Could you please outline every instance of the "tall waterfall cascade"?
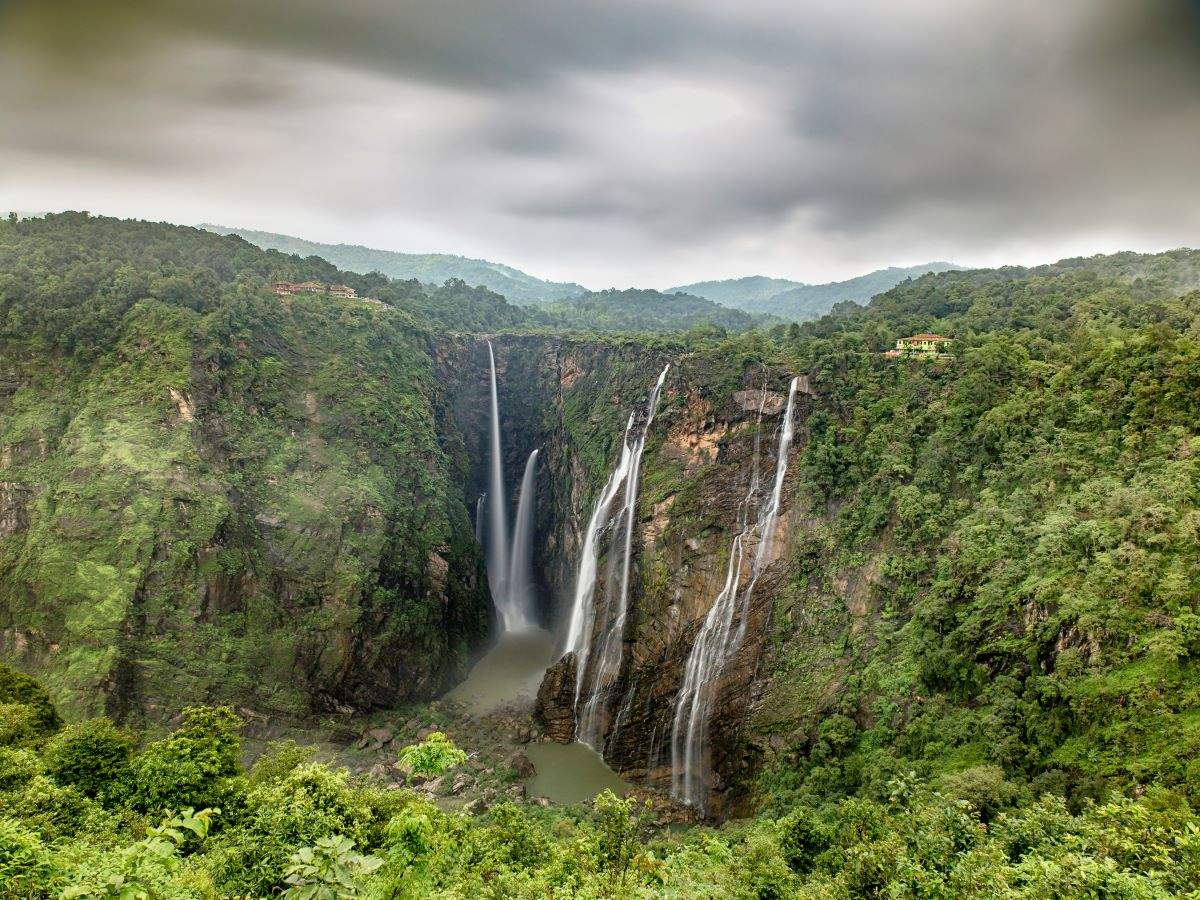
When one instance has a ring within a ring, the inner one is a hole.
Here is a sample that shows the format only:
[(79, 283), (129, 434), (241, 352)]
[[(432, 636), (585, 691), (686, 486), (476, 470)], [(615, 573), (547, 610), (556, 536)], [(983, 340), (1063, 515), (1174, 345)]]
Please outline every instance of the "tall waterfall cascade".
[[(604, 693), (619, 677), (628, 607), (628, 594), (633, 535), (643, 452), (669, 366), (663, 369), (649, 395), (640, 428), (635, 410), (629, 417), (622, 441), (620, 456), (595, 505), (584, 536), (564, 651), (575, 653), (577, 663), (575, 692), (577, 740), (601, 752), (604, 735)], [(599, 560), (607, 548), (603, 603), (597, 603), (596, 590)], [(622, 504), (614, 513), (612, 508), (620, 495)]]
[[(488, 491), (477, 501), (476, 536), (484, 544), (489, 584), (503, 632), (518, 631), (534, 627), (532, 572), (534, 513), (536, 502), (536, 463), (538, 451), (534, 450), (527, 461), (519, 495), (514, 530), (510, 537), (505, 500), (500, 417), (495, 359), (492, 344), (488, 341), (490, 375), (490, 461)], [(487, 510), (487, 528), (482, 528), (484, 505)]]
[(524, 630), (535, 626), (532, 559), (535, 535), (536, 484), (538, 449), (534, 449), (528, 457), (521, 482), (509, 556), (509, 570), (506, 587), (505, 604), (505, 630)]
[[(707, 801), (707, 791), (702, 770), (717, 681), (745, 638), (754, 587), (761, 573), (773, 560), (772, 554), (789, 454), (794, 432), (794, 405), (800, 378), (792, 378), (783, 420), (780, 426), (775, 471), (770, 494), (761, 505), (757, 503), (761, 485), (758, 470), (760, 444), (757, 434), (752, 470), (748, 490), (739, 508), (739, 532), (732, 541), (724, 586), (714, 601), (698, 633), (685, 666), (683, 680), (676, 701), (672, 732), (672, 795), (678, 800), (703, 809)], [(742, 584), (747, 561), (749, 572), (744, 590)], [(761, 425), (763, 406), (760, 402), (759, 421)], [(757, 512), (751, 522), (751, 511)]]

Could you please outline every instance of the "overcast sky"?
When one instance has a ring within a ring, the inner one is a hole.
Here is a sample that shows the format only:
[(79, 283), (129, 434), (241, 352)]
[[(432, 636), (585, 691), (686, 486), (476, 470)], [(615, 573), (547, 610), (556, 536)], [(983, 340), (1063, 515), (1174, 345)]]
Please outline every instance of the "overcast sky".
[(397, 250), (454, 252), (506, 262), (540, 276), (601, 286), (655, 286), (756, 273), (823, 282), (881, 267), (943, 259), (971, 265), (1032, 262), (1103, 251), (1200, 245), (1200, 0), (495, 0), (66, 0), (0, 0), (0, 210), (77, 210), (188, 223), (207, 221)]

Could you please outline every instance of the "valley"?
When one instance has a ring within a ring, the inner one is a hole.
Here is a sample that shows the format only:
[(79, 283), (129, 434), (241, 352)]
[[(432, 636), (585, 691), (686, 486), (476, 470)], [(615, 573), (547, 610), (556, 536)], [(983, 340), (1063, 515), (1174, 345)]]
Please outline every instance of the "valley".
[[(717, 883), (739, 896), (879, 896), (904, 865), (949, 897), (1037, 881), (1028, 866), (1076, 866), (1077, 835), (1093, 861), (1148, 890), (1182, 891), (1197, 872), (1193, 806), (1200, 801), (1197, 641), (1200, 253), (1100, 256), (1037, 267), (928, 273), (805, 325), (668, 329), (552, 327), (483, 287), (395, 282), (200, 230), (71, 214), (0, 222), (0, 646), (5, 737), (0, 784), (31, 854), (90, 843), (80, 822), (222, 808), (203, 847), (178, 858), (219, 896), (277, 891), (289, 855), (333, 832), (316, 823), (293, 838), (271, 813), (323, 790), (338, 828), (385, 863), (394, 896), (423, 896), (473, 883), (479, 896), (535, 896), (565, 878), (585, 896), (704, 896)], [(111, 729), (122, 773), (101, 791), (69, 779), (52, 760), (85, 727)], [(176, 784), (154, 760), (189, 741), (220, 763)], [(927, 358), (887, 356), (897, 339), (925, 332), (948, 335), (947, 351)], [(369, 297), (272, 293), (279, 280), (347, 286)], [(70, 793), (79, 821), (44, 818), (38, 791)], [(612, 298), (652, 317), (660, 293)], [(255, 840), (270, 846), (270, 866), (246, 857)], [(960, 849), (923, 857), (940, 840)]]

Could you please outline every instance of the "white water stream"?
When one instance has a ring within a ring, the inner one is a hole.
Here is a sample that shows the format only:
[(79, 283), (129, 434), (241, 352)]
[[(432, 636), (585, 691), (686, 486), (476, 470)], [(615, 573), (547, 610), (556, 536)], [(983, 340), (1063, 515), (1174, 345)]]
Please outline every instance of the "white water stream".
[[(484, 542), (489, 584), (503, 632), (527, 630), (535, 625), (532, 579), (533, 517), (536, 504), (536, 462), (538, 451), (534, 450), (528, 459), (522, 481), (516, 516), (516, 529), (510, 538), (505, 500), (499, 403), (494, 352), (490, 340), (488, 346), (490, 373), (490, 465), (488, 490), (477, 502), (476, 535)], [(486, 530), (481, 529), (481, 512), (486, 498), (488, 524)]]
[[(622, 658), (625, 626), (628, 610), (628, 592), (633, 530), (636, 511), (642, 455), (669, 366), (664, 366), (647, 400), (644, 423), (635, 436), (636, 414), (631, 412), (623, 438), (620, 456), (596, 503), (585, 533), (564, 652), (575, 652), (577, 661), (576, 696), (577, 740), (601, 752), (604, 726), (603, 694), (618, 677)], [(609, 532), (604, 604), (597, 605), (595, 592), (602, 537), (611, 522), (614, 526)], [(623, 495), (622, 507), (611, 517), (610, 510), (619, 493)]]
[[(676, 799), (703, 809), (708, 797), (702, 770), (708, 730), (717, 681), (745, 638), (752, 594), (759, 575), (772, 560), (773, 541), (777, 525), (790, 448), (794, 432), (794, 407), (799, 379), (794, 377), (790, 384), (784, 417), (780, 427), (775, 473), (771, 494), (750, 523), (750, 513), (759, 492), (759, 440), (757, 436), (750, 485), (739, 509), (739, 532), (732, 542), (724, 587), (714, 601), (697, 635), (685, 667), (683, 681), (677, 698), (672, 733), (672, 794)], [(748, 584), (742, 591), (743, 570), (749, 553), (748, 543), (755, 538), (757, 542), (750, 559)], [(759, 418), (761, 423), (762, 407), (760, 403)]]

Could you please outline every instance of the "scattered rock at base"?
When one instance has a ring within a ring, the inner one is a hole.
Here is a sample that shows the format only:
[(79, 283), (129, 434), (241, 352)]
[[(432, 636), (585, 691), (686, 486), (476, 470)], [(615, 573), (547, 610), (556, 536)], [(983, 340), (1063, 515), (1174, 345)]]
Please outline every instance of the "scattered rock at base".
[(357, 749), (365, 749), (371, 751), (376, 751), (385, 747), (392, 742), (394, 737), (393, 732), (389, 729), (384, 727), (370, 728), (362, 734), (357, 743)]
[(574, 705), (577, 664), (575, 653), (570, 652), (547, 670), (537, 693), (535, 715), (539, 723), (544, 726), (547, 736), (563, 745), (574, 741), (576, 726)]
[(509, 764), (515, 771), (519, 778), (525, 779), (533, 777), (536, 773), (536, 767), (530, 758), (523, 751), (517, 751), (509, 760)]

